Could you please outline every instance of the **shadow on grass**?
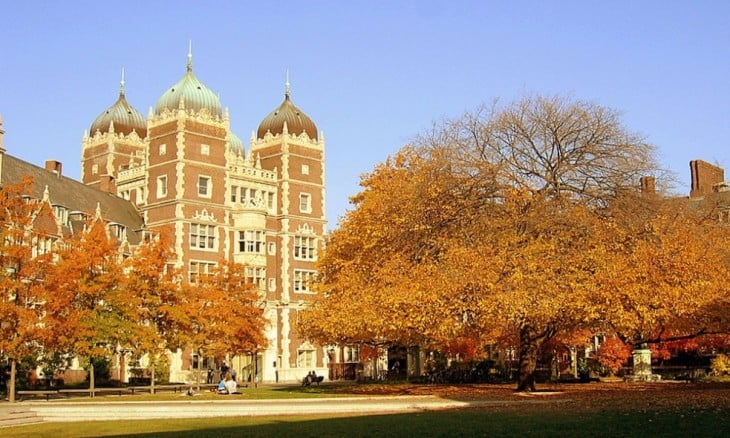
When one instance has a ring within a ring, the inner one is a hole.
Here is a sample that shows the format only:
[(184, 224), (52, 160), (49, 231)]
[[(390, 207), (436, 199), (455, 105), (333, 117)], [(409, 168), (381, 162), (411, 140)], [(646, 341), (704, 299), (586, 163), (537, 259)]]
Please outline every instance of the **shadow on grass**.
[(566, 406), (564, 410), (544, 410), (532, 408), (497, 410), (475, 408), (447, 411), (438, 411), (404, 414), (317, 418), (307, 417), (261, 417), (192, 419), (42, 424), (13, 429), (13, 437), (36, 436), (57, 436), (178, 437), (182, 436), (199, 437), (307, 437), (450, 436), (616, 436), (701, 436), (706, 437), (727, 436), (730, 410), (724, 409), (698, 409), (674, 411), (632, 411), (614, 410), (599, 412), (586, 412)]

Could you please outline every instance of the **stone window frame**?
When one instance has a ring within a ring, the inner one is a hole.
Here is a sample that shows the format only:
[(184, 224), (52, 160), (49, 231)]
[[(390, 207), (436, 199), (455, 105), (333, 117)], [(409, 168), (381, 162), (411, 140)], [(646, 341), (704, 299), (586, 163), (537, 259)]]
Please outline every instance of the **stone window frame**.
[(168, 189), (167, 185), (168, 181), (167, 175), (161, 175), (157, 177), (157, 185), (156, 196), (158, 199), (166, 197), (168, 194)]
[[(199, 197), (206, 198), (212, 198), (212, 180), (211, 176), (207, 175), (199, 175), (196, 187), (197, 187), (197, 193)], [(204, 194), (201, 189), (205, 188)], [(205, 181), (205, 185), (202, 184), (203, 181)]]

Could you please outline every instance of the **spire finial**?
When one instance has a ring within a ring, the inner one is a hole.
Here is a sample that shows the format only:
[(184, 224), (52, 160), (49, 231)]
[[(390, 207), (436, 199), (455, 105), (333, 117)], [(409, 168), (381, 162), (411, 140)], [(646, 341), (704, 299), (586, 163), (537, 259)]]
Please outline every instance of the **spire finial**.
[(189, 49), (187, 57), (187, 71), (190, 72), (192, 71), (192, 41), (190, 38), (189, 43)]
[(125, 94), (125, 70), (123, 66), (122, 68), (121, 74), (120, 89), (120, 96), (124, 96)]
[(291, 88), (289, 78), (289, 69), (287, 69), (286, 72), (285, 94), (285, 98), (288, 99), (290, 98), (291, 90)]

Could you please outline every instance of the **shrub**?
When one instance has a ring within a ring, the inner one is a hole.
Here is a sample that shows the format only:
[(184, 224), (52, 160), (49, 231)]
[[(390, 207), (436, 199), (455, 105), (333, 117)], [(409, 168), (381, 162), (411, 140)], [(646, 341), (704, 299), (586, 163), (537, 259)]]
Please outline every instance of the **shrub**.
[(631, 354), (631, 349), (618, 338), (608, 338), (601, 346), (598, 351), (596, 358), (599, 364), (612, 376), (616, 374), (627, 361)]
[(730, 375), (730, 356), (723, 354), (718, 354), (711, 362), (711, 370), (713, 375), (719, 376)]

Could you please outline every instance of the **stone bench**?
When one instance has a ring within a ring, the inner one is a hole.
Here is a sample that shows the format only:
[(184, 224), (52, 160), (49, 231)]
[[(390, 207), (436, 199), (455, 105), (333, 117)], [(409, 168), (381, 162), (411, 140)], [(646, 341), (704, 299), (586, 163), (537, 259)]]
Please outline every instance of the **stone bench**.
[(131, 393), (128, 388), (94, 388), (93, 390), (89, 388), (84, 388), (82, 389), (62, 389), (58, 390), (58, 394), (69, 396), (76, 394), (88, 394), (91, 398), (97, 394), (118, 394), (119, 396)]
[(23, 396), (41, 397), (45, 397), (46, 401), (50, 400), (50, 396), (59, 395), (58, 390), (20, 390), (15, 392), (19, 400), (21, 400), (25, 397)]

